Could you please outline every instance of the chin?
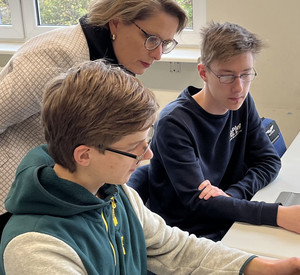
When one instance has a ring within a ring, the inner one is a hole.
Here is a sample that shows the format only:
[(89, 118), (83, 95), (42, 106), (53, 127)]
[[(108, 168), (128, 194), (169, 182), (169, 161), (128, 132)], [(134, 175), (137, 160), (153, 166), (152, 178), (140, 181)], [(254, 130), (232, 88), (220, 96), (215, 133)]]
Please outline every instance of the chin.
[(229, 110), (234, 111), (235, 111), (239, 110), (240, 106), (236, 107), (229, 108)]
[(138, 75), (141, 75), (147, 71), (147, 69), (151, 67), (151, 65), (150, 65), (147, 67), (143, 66), (143, 64), (134, 64), (131, 69), (128, 69), (132, 72)]
[(127, 183), (127, 181), (121, 182), (122, 181), (118, 181), (118, 182), (111, 183), (114, 185), (123, 185)]
[(129, 176), (125, 177), (121, 180), (114, 184), (119, 185), (123, 185), (127, 183), (128, 182), (131, 175), (132, 174), (128, 175)]
[(137, 75), (141, 75), (148, 69), (139, 69), (138, 70), (134, 70), (130, 71)]
[(236, 110), (240, 109), (241, 105), (242, 107), (243, 102), (244, 101), (240, 102), (236, 104), (232, 104), (229, 106), (228, 107), (229, 110), (234, 111), (238, 111)]

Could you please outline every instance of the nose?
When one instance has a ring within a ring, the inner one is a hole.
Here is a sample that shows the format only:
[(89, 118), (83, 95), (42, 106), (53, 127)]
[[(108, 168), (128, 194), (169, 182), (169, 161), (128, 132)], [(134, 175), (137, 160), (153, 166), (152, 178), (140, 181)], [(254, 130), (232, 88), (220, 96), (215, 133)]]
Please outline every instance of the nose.
[(234, 92), (236, 92), (237, 93), (242, 91), (243, 89), (244, 83), (241, 79), (240, 77), (236, 77), (236, 78), (233, 83), (233, 88)]
[(149, 148), (144, 156), (143, 160), (148, 160), (152, 159), (153, 155), (153, 153), (151, 149)]
[(162, 55), (162, 42), (158, 47), (154, 49), (149, 51), (149, 55), (154, 59), (156, 60), (160, 60)]

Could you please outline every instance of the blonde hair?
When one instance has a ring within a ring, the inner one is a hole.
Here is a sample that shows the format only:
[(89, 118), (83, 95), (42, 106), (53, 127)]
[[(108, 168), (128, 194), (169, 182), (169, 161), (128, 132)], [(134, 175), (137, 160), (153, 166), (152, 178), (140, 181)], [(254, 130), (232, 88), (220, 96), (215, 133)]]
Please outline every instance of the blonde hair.
[(88, 20), (90, 24), (97, 26), (103, 26), (107, 25), (109, 21), (113, 19), (120, 18), (125, 23), (130, 23), (136, 20), (144, 20), (150, 17), (155, 15), (158, 11), (162, 11), (175, 17), (180, 21), (177, 30), (178, 34), (184, 29), (186, 25), (188, 20), (187, 16), (185, 12), (175, 0), (99, 0), (93, 2), (90, 6), (88, 14)]
[(124, 136), (149, 128), (154, 122), (156, 118), (156, 113), (159, 107), (154, 95), (149, 89), (145, 88), (139, 80), (116, 66), (108, 64), (102, 60), (95, 61), (87, 61), (70, 69), (70, 70), (53, 80), (47, 87), (43, 98), (42, 119), (44, 129), (45, 137), (49, 147), (49, 152), (55, 162), (74, 172), (76, 168), (73, 156), (74, 149), (80, 145), (84, 144), (90, 146), (99, 147), (99, 145), (106, 147), (118, 141)]
[(260, 52), (264, 45), (262, 41), (254, 34), (250, 32), (244, 28), (236, 24), (226, 22), (222, 24), (212, 22), (202, 29), (201, 34), (202, 41), (201, 46), (201, 61), (204, 65), (209, 66), (213, 60), (226, 61), (232, 57), (245, 52), (251, 52), (254, 57)]

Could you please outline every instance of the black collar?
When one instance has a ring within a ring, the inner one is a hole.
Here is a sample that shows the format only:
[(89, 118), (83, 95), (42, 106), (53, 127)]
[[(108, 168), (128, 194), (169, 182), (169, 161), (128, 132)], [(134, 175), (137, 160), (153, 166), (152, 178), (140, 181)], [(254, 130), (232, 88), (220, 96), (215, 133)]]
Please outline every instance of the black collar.
[(85, 15), (79, 19), (79, 21), (87, 41), (89, 49), (90, 56), (90, 60), (94, 60), (102, 58), (104, 58), (113, 64), (118, 64), (118, 62), (114, 52), (111, 40), (111, 34), (109, 29), (105, 27), (100, 27), (94, 26), (88, 23), (87, 22), (87, 16)]
[(111, 35), (110, 31), (108, 27), (99, 27), (91, 25), (87, 21), (87, 14), (79, 19), (80, 24), (86, 38), (89, 49), (90, 56), (90, 60), (94, 60), (103, 58), (110, 62), (110, 63), (119, 65), (121, 67), (128, 73), (135, 76), (135, 74), (125, 68), (125, 67), (118, 64), (118, 61), (114, 52), (111, 39)]

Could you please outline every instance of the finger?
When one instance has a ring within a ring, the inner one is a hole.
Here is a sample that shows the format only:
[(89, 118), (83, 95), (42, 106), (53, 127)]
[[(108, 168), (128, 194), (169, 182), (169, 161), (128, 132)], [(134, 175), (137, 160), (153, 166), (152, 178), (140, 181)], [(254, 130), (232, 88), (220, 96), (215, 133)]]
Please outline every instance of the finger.
[(203, 196), (204, 200), (207, 200), (212, 197), (217, 196), (219, 196), (217, 194), (218, 192), (214, 189), (213, 188), (208, 192), (207, 193), (204, 197)]
[(210, 192), (212, 188), (210, 184), (209, 186), (205, 187), (201, 192), (199, 196), (200, 199), (202, 199)]
[(201, 190), (205, 189), (206, 187), (210, 185), (210, 181), (208, 180), (203, 181), (199, 186), (198, 189)]

